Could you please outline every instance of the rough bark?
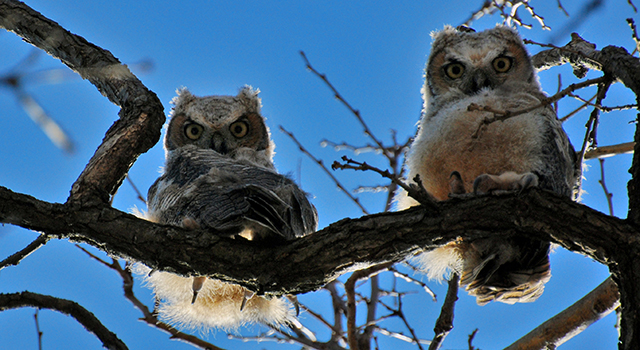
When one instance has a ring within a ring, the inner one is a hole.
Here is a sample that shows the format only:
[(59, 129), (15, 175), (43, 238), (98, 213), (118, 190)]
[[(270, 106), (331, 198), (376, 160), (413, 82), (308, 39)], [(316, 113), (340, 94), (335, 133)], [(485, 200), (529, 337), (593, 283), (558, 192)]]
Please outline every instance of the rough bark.
[(0, 221), (47, 233), (53, 237), (88, 243), (112, 254), (135, 259), (153, 267), (186, 275), (197, 273), (239, 283), (257, 292), (275, 294), (308, 292), (319, 288), (344, 273), (389, 261), (398, 261), (423, 249), (428, 250), (459, 237), (472, 239), (484, 237), (517, 234), (557, 243), (570, 250), (587, 255), (604, 264), (612, 264), (636, 256), (639, 245), (637, 230), (625, 221), (605, 214), (545, 191), (534, 190), (520, 195), (488, 196), (438, 203), (438, 212), (431, 212), (419, 207), (400, 212), (371, 215), (356, 219), (345, 219), (309, 236), (281, 245), (264, 246), (248, 241), (221, 238), (213, 232), (193, 231), (151, 223), (105, 205), (77, 209), (67, 205), (46, 203), (29, 196), (15, 193), (0, 187)]
[(156, 144), (160, 136), (160, 131), (165, 119), (162, 105), (155, 93), (150, 91), (116, 58), (108, 51), (89, 43), (82, 37), (72, 34), (54, 22), (20, 2), (11, 0), (0, 0), (0, 26), (17, 34), (27, 42), (41, 49), (56, 58), (96, 86), (100, 92), (115, 104), (121, 107), (120, 119), (114, 123), (108, 131), (102, 143), (72, 188), (69, 200), (77, 203), (108, 202), (110, 195), (114, 194), (131, 166), (140, 154), (145, 152)]

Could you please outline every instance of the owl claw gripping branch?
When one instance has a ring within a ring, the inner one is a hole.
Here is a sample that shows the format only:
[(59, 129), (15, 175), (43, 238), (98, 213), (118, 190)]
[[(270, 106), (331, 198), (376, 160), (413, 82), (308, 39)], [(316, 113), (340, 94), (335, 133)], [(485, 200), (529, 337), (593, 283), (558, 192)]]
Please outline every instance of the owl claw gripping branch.
[[(255, 90), (245, 86), (237, 96), (220, 96), (196, 97), (184, 88), (173, 101), (174, 105), (164, 142), (167, 159), (163, 174), (149, 189), (147, 219), (154, 222), (179, 226), (189, 229), (211, 230), (229, 237), (242, 237), (248, 240), (290, 240), (315, 232), (317, 224), (317, 214), (304, 192), (290, 179), (276, 172), (272, 159), (274, 145), (260, 112), (260, 101)], [(202, 276), (186, 277), (162, 271), (153, 271), (138, 263), (137, 268), (160, 301), (158, 312), (163, 320), (189, 328), (212, 328), (233, 329), (244, 324), (257, 322), (275, 325), (287, 323), (294, 317), (293, 308), (283, 299), (258, 296), (241, 286)]]
[[(529, 56), (517, 32), (503, 25), (479, 33), (447, 27), (433, 35), (434, 40), (426, 69), (426, 81), (423, 88), (424, 108), (416, 137), (407, 156), (406, 166), (409, 180), (419, 175), (426, 190), (440, 201), (469, 192), (478, 194), (505, 191), (520, 191), (532, 187), (538, 187), (575, 199), (579, 188), (580, 166), (576, 161), (576, 155), (553, 109), (541, 103), (545, 99)], [(538, 298), (550, 276), (549, 257), (549, 243), (514, 236), (510, 238), (488, 238), (472, 241), (458, 240), (418, 257), (430, 277), (440, 277), (452, 269), (461, 275), (460, 283), (482, 304), (495, 300), (508, 303), (533, 301)], [(529, 112), (486, 124), (493, 111), (516, 111), (531, 108)], [(398, 196), (399, 209), (418, 204), (401, 192)], [(468, 108), (475, 104), (486, 108)], [(482, 132), (477, 134), (478, 126), (483, 126)]]

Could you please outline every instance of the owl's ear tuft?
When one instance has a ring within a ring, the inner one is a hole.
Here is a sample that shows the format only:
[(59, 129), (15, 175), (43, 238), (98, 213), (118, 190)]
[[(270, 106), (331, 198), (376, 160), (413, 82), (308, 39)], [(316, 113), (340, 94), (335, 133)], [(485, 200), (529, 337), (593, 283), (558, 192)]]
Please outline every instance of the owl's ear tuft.
[(196, 97), (190, 93), (186, 87), (181, 87), (176, 90), (177, 96), (176, 96), (171, 100), (171, 104), (172, 104), (176, 107), (181, 104), (185, 104), (194, 100), (195, 100)]
[(259, 113), (261, 105), (261, 100), (258, 96), (261, 90), (257, 89), (253, 89), (250, 85), (245, 85), (240, 91), (237, 96), (247, 108), (251, 112)]

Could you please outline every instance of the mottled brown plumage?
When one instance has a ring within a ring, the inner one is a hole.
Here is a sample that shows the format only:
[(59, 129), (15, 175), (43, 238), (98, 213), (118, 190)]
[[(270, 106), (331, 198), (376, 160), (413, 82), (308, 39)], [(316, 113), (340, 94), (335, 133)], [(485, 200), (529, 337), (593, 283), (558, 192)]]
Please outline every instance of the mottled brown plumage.
[[(576, 155), (552, 107), (540, 104), (545, 96), (540, 87), (528, 54), (518, 34), (510, 28), (501, 26), (481, 32), (460, 31), (448, 26), (433, 35), (434, 40), (426, 71), (426, 82), (423, 89), (425, 104), (418, 132), (407, 157), (408, 180), (419, 174), (426, 190), (438, 200), (447, 200), (450, 194), (518, 191), (535, 186), (575, 198), (579, 186), (580, 170), (576, 163)], [(442, 276), (446, 271), (454, 270), (461, 274), (461, 284), (482, 304), (494, 300), (508, 303), (533, 301), (541, 294), (550, 275), (548, 254), (549, 243), (517, 237), (507, 239), (459, 240), (421, 256), (420, 260), (431, 277)], [(475, 105), (499, 111), (514, 111), (542, 105), (529, 112), (505, 120), (483, 125), (483, 121), (493, 114), (469, 106)], [(418, 204), (401, 192), (398, 196), (399, 209)]]
[[(289, 178), (276, 172), (272, 159), (274, 145), (260, 112), (260, 101), (255, 90), (245, 86), (237, 96), (218, 96), (196, 97), (183, 88), (173, 101), (174, 105), (165, 138), (166, 162), (162, 176), (149, 188), (147, 219), (159, 223), (179, 226), (189, 229), (209, 230), (228, 237), (270, 243), (298, 238), (315, 231), (317, 224), (316, 210), (309, 202), (305, 193)], [(141, 273), (160, 301), (159, 312), (161, 319), (190, 328), (214, 328), (232, 329), (247, 323), (257, 322), (277, 325), (291, 321), (294, 316), (291, 306), (283, 299), (258, 296), (241, 286), (202, 276), (185, 277), (162, 271), (153, 271), (138, 263), (137, 272)]]

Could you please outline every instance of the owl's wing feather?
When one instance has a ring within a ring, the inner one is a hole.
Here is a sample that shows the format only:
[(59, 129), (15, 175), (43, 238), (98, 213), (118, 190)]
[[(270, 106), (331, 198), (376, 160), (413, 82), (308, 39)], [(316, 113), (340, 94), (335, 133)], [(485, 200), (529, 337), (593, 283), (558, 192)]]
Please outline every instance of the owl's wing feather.
[(303, 236), (315, 231), (317, 223), (316, 209), (309, 202), (305, 193), (298, 188), (292, 180), (272, 170), (256, 166), (249, 163), (232, 159), (219, 154), (215, 151), (187, 146), (173, 152), (167, 166), (173, 172), (168, 172), (150, 188), (149, 197), (155, 196), (157, 191), (168, 187), (159, 185), (162, 181), (174, 183), (182, 194), (178, 200), (165, 210), (165, 217), (172, 217), (175, 224), (179, 224), (183, 218), (190, 217), (204, 229), (209, 228), (234, 235), (248, 229), (258, 237), (263, 238), (269, 236), (291, 239)]

